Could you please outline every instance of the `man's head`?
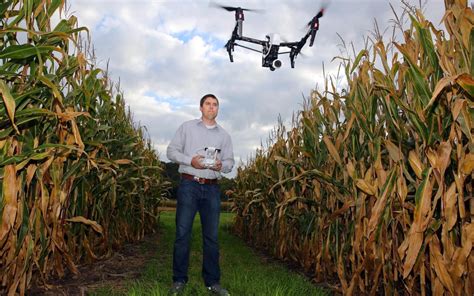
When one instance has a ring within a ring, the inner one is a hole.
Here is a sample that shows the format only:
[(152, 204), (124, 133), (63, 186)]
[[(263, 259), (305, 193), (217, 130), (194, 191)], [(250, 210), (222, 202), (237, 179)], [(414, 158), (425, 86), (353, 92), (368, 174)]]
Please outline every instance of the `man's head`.
[(217, 98), (214, 94), (207, 94), (203, 96), (200, 101), (200, 107), (203, 107), (204, 102), (208, 99), (214, 99), (217, 103), (218, 106), (219, 104), (219, 102)]
[(205, 120), (209, 122), (214, 122), (215, 118), (217, 117), (219, 106), (219, 102), (216, 96), (212, 94), (206, 94), (201, 98), (200, 103), (200, 110), (202, 114), (203, 120)]

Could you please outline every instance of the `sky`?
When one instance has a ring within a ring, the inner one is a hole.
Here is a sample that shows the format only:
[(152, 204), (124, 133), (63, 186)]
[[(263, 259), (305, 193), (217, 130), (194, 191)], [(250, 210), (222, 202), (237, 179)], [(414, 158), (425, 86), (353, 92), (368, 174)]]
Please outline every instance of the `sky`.
[[(166, 148), (180, 124), (186, 121), (200, 117), (199, 100), (204, 94), (213, 93), (220, 99), (218, 121), (230, 134), (233, 142), (236, 166), (245, 164), (268, 139), (270, 133), (280, 118), (289, 127), (293, 116), (301, 108), (313, 89), (323, 90), (325, 76), (334, 78), (340, 88), (346, 83), (342, 74), (337, 75), (341, 61), (333, 58), (348, 55), (343, 43), (358, 52), (363, 49), (366, 37), (372, 37), (376, 23), (386, 42), (391, 39), (394, 15), (390, 3), (399, 16), (404, 7), (399, 0), (388, 1), (380, 0), (295, 0), (291, 1), (269, 0), (229, 0), (225, 1), (193, 0), (69, 0), (67, 4), (67, 15), (77, 16), (79, 25), (88, 28), (97, 66), (108, 70), (109, 76), (114, 83), (119, 84), (136, 123), (146, 127), (150, 138), (161, 159), (167, 161)], [(261, 67), (261, 54), (236, 47), (234, 54), (234, 64), (230, 62), (224, 46), (230, 36), (235, 24), (234, 13), (211, 6), (211, 2), (232, 6), (261, 9), (260, 13), (246, 12), (243, 30), (243, 36), (261, 39), (268, 33), (278, 33), (284, 41), (298, 41), (306, 34), (305, 24), (327, 3), (313, 47), (305, 46), (295, 62), (295, 69), (290, 67), (288, 55), (280, 55), (283, 66), (275, 71)], [(444, 11), (444, 0), (405, 1), (417, 7), (422, 5), (425, 16), (439, 28)], [(235, 170), (226, 177), (235, 176)]]

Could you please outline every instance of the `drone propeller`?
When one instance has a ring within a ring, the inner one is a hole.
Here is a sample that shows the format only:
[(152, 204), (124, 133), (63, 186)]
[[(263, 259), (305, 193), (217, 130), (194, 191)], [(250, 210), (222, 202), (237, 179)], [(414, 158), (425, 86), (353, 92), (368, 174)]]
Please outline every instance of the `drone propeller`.
[(222, 5), (212, 1), (210, 2), (210, 6), (212, 6), (223, 9), (230, 12), (235, 11), (244, 11), (257, 12), (261, 12), (264, 10), (258, 9), (251, 9), (238, 7), (228, 6)]
[(219, 5), (218, 7), (219, 7), (231, 12), (234, 11), (242, 10), (243, 11), (258, 11), (254, 9), (241, 8), (241, 7), (224, 6)]
[(329, 6), (330, 0), (325, 0), (327, 1), (323, 1), (323, 2), (320, 9), (316, 15), (308, 22), (307, 27), (311, 27), (312, 24), (314, 24), (314, 22), (323, 16), (328, 6)]

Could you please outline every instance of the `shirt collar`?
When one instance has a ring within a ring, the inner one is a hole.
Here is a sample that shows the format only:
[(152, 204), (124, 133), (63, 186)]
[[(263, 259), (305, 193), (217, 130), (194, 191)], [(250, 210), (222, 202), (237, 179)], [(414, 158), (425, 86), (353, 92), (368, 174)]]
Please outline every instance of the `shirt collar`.
[[(203, 125), (202, 126), (207, 128), (204, 123), (202, 119), (203, 118), (199, 118), (197, 121), (198, 126), (199, 125)], [(218, 126), (217, 121), (215, 125), (213, 128), (210, 129), (215, 129), (219, 127), (219, 124)]]

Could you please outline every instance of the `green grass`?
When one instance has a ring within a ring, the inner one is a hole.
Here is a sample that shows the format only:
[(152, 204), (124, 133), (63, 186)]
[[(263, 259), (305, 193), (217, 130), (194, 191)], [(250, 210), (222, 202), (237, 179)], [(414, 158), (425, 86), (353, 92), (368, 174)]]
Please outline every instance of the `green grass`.
[[(231, 226), (233, 214), (227, 213), (222, 213), (221, 218), (219, 238), (221, 259), (221, 285), (228, 289), (231, 295), (243, 295), (247, 296), (254, 295), (282, 296), (297, 295), (330, 295), (321, 288), (315, 287), (310, 281), (300, 274), (290, 271), (280, 264), (276, 263), (266, 263), (238, 238), (231, 234), (228, 230)], [(125, 295), (167, 295), (171, 283), (172, 273), (172, 254), (175, 228), (174, 224), (175, 212), (163, 212), (160, 217), (161, 235), (159, 245), (152, 246), (156, 248), (156, 257), (151, 258), (142, 277), (138, 280), (129, 283), (127, 292), (116, 290), (112, 287), (102, 288), (93, 294), (98, 296)], [(189, 280), (183, 295), (209, 295), (204, 286), (201, 275), (202, 245), (201, 229), (198, 215), (194, 223), (189, 275)]]

